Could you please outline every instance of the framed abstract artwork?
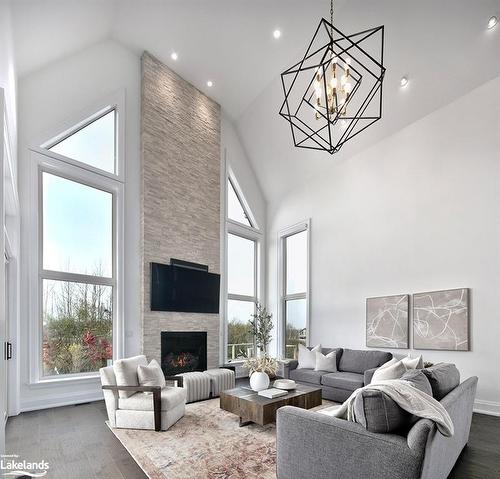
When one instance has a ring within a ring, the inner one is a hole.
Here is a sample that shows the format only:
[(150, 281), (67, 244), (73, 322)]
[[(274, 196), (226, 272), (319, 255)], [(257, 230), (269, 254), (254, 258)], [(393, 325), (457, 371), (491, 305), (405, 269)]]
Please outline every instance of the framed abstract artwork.
[(469, 288), (456, 289), (413, 294), (413, 347), (416, 349), (469, 351)]
[(401, 348), (405, 349), (409, 347), (409, 294), (371, 298), (366, 299), (366, 347)]

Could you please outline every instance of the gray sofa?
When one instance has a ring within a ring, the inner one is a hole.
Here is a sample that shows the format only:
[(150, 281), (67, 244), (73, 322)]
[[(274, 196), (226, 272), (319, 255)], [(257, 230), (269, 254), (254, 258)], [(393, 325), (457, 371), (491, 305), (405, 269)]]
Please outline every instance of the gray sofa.
[(420, 419), (398, 434), (390, 433), (371, 433), (360, 424), (314, 412), (288, 406), (281, 408), (277, 411), (277, 479), (307, 479), (314, 477), (325, 479), (443, 479), (447, 478), (462, 450), (468, 441), (478, 377), (472, 377), (457, 386), (441, 399), (441, 403), (449, 413), (454, 424), (455, 434), (450, 438), (445, 437), (438, 432), (434, 423), (426, 419)]
[(393, 355), (388, 352), (373, 350), (357, 350), (337, 348), (322, 348), (322, 353), (326, 355), (332, 351), (336, 351), (337, 368), (338, 372), (315, 371), (314, 369), (297, 369), (298, 361), (294, 360), (285, 365), (282, 373), (284, 378), (289, 378), (301, 383), (322, 388), (322, 392), (323, 398), (338, 402), (343, 402), (351, 395), (353, 391), (365, 385), (369, 384), (375, 370), (383, 364), (392, 359)]

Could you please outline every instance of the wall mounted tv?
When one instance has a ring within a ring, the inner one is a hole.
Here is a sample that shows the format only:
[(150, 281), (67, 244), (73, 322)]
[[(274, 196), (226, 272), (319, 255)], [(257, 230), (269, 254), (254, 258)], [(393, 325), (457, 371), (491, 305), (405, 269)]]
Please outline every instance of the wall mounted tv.
[(220, 282), (220, 274), (208, 273), (208, 267), (182, 261), (172, 260), (170, 265), (151, 263), (151, 311), (166, 311), (208, 313), (219, 313)]

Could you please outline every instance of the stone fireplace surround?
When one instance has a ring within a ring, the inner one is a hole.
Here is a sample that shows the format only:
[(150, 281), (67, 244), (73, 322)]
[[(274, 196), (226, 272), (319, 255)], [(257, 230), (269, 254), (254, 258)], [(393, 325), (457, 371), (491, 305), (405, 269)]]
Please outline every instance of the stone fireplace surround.
[(220, 195), (221, 160), (220, 147), (220, 127), (221, 121), (220, 106), (145, 51), (142, 58), (141, 153), (141, 216), (142, 304), (141, 308), (142, 338), (142, 352), (150, 359), (155, 359), (161, 364), (161, 332), (206, 332), (207, 369), (219, 367), (220, 323), (219, 314), (150, 311), (150, 262), (169, 264), (171, 258), (209, 265), (209, 272), (220, 273)]

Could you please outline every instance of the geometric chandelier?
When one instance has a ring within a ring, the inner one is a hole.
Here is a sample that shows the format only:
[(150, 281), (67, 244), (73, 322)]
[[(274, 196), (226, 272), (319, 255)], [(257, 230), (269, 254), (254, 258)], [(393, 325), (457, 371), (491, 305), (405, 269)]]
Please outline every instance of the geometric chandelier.
[(285, 71), (281, 75), (285, 98), (279, 113), (283, 117), (290, 123), (293, 140), (296, 147), (328, 151), (332, 154), (338, 152), (345, 143), (380, 119), (382, 115), (382, 85), (386, 69), (383, 65), (384, 35), (384, 25), (346, 36), (333, 26), (333, 18), (334, 6), (331, 0), (330, 22), (322, 18), (302, 60)]

